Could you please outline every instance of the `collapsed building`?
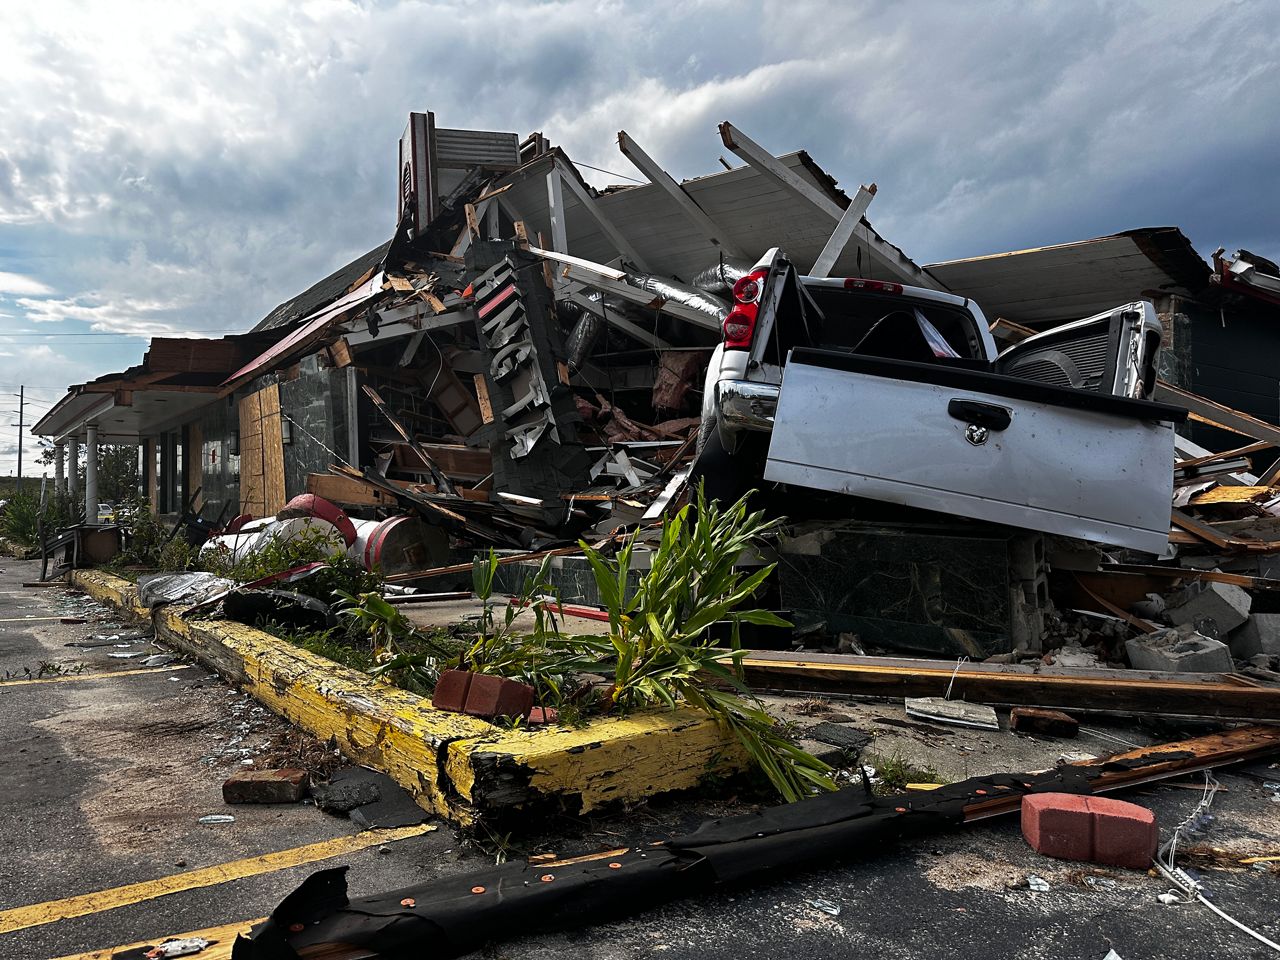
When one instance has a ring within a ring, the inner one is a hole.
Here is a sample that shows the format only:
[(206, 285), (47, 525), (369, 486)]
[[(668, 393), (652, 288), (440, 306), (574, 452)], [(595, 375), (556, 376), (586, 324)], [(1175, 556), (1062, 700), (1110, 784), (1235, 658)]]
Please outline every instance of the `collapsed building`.
[[(1278, 478), (1246, 473), (1280, 438), (1274, 369), (1226, 377), (1260, 357), (1279, 303), (1275, 265), (1245, 252), (1206, 265), (1177, 228), (1148, 228), (1074, 244), (920, 266), (877, 232), (865, 216), (875, 185), (848, 194), (804, 151), (774, 157), (729, 122), (720, 125), (723, 170), (678, 183), (623, 131), (617, 146), (648, 182), (595, 190), (566, 153), (542, 135), (437, 128), (433, 113), (414, 113), (400, 142), (394, 236), (276, 308), (245, 333), (214, 340), (154, 338), (140, 365), (73, 388), (33, 429), (55, 443), (58, 486), (75, 493), (78, 446), (86, 447), (85, 503), (96, 505), (96, 447), (102, 442), (139, 444), (146, 492), (154, 511), (233, 530), (248, 519), (275, 515), (300, 493), (316, 494), (370, 519), (412, 512), (443, 533), (379, 558), (384, 572), (403, 576), (468, 560), (477, 548), (533, 552), (657, 520), (687, 484), (706, 437), (706, 370), (725, 340), (737, 286), (769, 251), (784, 251), (788, 271), (807, 278), (849, 278), (876, 294), (915, 288), (948, 305), (980, 303), (984, 338), (1006, 346), (1123, 304), (1150, 302), (1162, 330), (1159, 375), (1114, 399), (1171, 404), (1192, 414), (1171, 444), (1180, 463), (1141, 468), (1168, 497), (1194, 479), (1173, 543), (1221, 564), (1223, 552), (1244, 556), (1254, 575), (1271, 576), (1236, 531), (1205, 529), (1194, 502), (1220, 484), (1262, 490)], [(855, 632), (869, 644), (976, 657), (1041, 648), (1054, 568), (1094, 571), (1099, 559), (1078, 541), (1095, 526), (1001, 523), (981, 513), (917, 513), (928, 501), (880, 495), (881, 507), (825, 506), (806, 526), (804, 512), (781, 545), (776, 605), (832, 633)], [(1101, 348), (1087, 338), (1041, 353), (1046, 372), (1025, 376), (1052, 389), (1098, 392), (1073, 373), (1114, 363), (1107, 325)], [(566, 599), (590, 601), (572, 555), (556, 560)], [(1143, 547), (1168, 538), (1167, 502), (1145, 520)], [(957, 351), (931, 319), (916, 330), (935, 351)], [(997, 427), (966, 406), (969, 443)], [(1225, 429), (1258, 441), (1220, 457)], [(1265, 497), (1256, 493), (1231, 519), (1260, 519)], [(1162, 421), (1171, 437), (1178, 415), (1133, 414)]]

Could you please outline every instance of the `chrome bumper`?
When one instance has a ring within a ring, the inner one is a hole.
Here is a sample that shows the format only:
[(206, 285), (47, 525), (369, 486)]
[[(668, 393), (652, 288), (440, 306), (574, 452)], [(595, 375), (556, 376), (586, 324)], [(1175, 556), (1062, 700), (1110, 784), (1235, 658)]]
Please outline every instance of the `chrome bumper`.
[(717, 385), (717, 406), (721, 422), (727, 427), (760, 431), (772, 431), (779, 394), (779, 385), (743, 380), (722, 380)]

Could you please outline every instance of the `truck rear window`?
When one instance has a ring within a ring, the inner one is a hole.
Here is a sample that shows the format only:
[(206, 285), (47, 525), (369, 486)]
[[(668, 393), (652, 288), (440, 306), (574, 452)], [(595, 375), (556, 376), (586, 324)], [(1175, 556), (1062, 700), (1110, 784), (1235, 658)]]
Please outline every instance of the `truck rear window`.
[(876, 293), (806, 285), (806, 289), (822, 311), (823, 318), (815, 327), (818, 347), (911, 361), (932, 362), (937, 357), (921, 334), (914, 312), (918, 310), (961, 358), (986, 361), (982, 344), (977, 334), (972, 316), (963, 310), (908, 296)]

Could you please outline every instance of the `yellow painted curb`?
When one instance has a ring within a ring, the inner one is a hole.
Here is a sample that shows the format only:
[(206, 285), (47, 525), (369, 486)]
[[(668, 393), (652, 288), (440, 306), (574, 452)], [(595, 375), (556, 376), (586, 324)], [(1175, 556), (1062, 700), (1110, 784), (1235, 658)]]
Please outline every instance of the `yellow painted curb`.
[[(585, 813), (611, 802), (631, 802), (660, 793), (694, 787), (707, 773), (743, 769), (747, 759), (740, 747), (703, 713), (691, 709), (659, 710), (597, 720), (584, 726), (508, 731), (471, 716), (433, 709), (430, 701), (304, 650), (263, 631), (230, 621), (183, 620), (175, 608), (163, 607), (152, 616), (158, 638), (195, 657), (243, 687), (273, 711), (321, 739), (332, 740), (352, 759), (386, 773), (412, 793), (422, 806), (459, 825), (469, 825), (480, 816), (498, 815), (552, 799), (573, 813)], [(100, 571), (74, 571), (70, 581), (98, 600), (147, 618), (149, 612), (138, 606), (135, 585)]]

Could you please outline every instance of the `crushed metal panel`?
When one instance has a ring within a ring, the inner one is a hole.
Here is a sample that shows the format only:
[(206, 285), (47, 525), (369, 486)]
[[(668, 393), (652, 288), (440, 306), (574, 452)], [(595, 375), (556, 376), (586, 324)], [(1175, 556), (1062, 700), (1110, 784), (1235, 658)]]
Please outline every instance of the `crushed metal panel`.
[(379, 271), (375, 276), (329, 305), (314, 313), (297, 328), (223, 381), (225, 385), (267, 370), (303, 348), (331, 322), (344, 313), (360, 306), (382, 293), (383, 274)]
[(572, 391), (560, 382), (559, 367), (567, 359), (559, 324), (552, 322), (553, 304), (539, 258), (515, 248), (514, 244), (479, 241), (468, 250), (468, 264), (479, 274), (474, 281), (476, 328), (486, 369), (477, 379), (493, 415), (476, 434), (492, 452), (495, 489), (549, 501), (586, 484), (589, 459), (576, 434), (580, 418)]

